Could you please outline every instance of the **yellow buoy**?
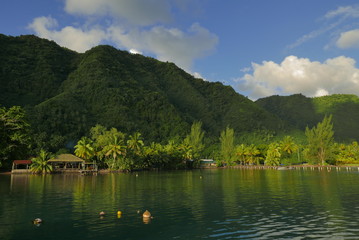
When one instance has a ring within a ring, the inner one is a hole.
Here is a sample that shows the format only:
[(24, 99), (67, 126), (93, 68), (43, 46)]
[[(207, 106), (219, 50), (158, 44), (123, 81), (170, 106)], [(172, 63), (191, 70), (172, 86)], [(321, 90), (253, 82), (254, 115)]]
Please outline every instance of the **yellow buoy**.
[(147, 210), (143, 213), (143, 218), (150, 218), (151, 217), (151, 213)]
[(33, 224), (38, 225), (40, 225), (42, 223), (42, 219), (38, 218), (37, 218), (33, 220)]

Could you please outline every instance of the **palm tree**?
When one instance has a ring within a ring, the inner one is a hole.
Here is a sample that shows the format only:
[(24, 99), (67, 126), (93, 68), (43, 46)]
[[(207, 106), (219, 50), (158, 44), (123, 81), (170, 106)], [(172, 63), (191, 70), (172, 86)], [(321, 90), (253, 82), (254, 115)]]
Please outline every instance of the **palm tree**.
[(183, 143), (179, 145), (179, 149), (182, 153), (183, 158), (186, 160), (193, 160), (194, 155), (193, 152), (193, 147), (190, 145)]
[(281, 149), (278, 143), (271, 143), (268, 147), (266, 158), (264, 164), (270, 166), (276, 166), (280, 165), (280, 161), (281, 155), (280, 151)]
[(247, 148), (245, 144), (242, 144), (236, 147), (236, 155), (238, 156), (240, 164), (243, 165), (244, 165), (246, 161), (246, 157), (245, 152), (246, 154), (246, 148)]
[(103, 148), (103, 151), (106, 157), (111, 157), (111, 169), (114, 169), (117, 163), (118, 158), (121, 156), (125, 156), (125, 148), (123, 145), (123, 140), (118, 138), (117, 136), (113, 136), (110, 143)]
[(142, 141), (141, 133), (137, 132), (132, 135), (129, 136), (129, 140), (127, 140), (127, 147), (132, 150), (135, 154), (139, 154), (141, 151), (142, 147), (144, 144), (143, 139)]
[(82, 137), (78, 142), (76, 146), (75, 147), (75, 155), (86, 160), (88, 160), (94, 156), (95, 155), (95, 151), (93, 145), (92, 147), (92, 142), (89, 138), (85, 137)]
[(254, 164), (254, 163), (258, 165), (259, 164), (259, 160), (261, 159), (259, 155), (260, 155), (260, 152), (254, 144), (250, 144), (252, 145), (247, 146), (244, 154), (246, 155), (248, 163), (250, 164)]
[(38, 157), (32, 159), (32, 163), (30, 167), (31, 171), (35, 173), (40, 173), (44, 174), (49, 173), (52, 171), (52, 167), (48, 162), (49, 159), (53, 157), (54, 156), (50, 153), (42, 149), (41, 149)]
[(280, 143), (280, 144), (282, 151), (290, 155), (298, 150), (298, 146), (295, 143), (293, 139), (293, 137), (289, 136), (285, 136), (281, 142)]
[(336, 144), (334, 145), (338, 152), (336, 155), (336, 164), (353, 164), (358, 163), (359, 157), (359, 146), (357, 142), (355, 141), (350, 144), (347, 145), (343, 144)]

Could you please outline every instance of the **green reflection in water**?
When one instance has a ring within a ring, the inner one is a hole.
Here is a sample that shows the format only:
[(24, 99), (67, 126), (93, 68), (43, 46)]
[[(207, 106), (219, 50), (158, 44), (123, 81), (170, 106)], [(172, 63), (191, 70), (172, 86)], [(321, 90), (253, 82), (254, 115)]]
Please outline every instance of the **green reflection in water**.
[[(264, 170), (250, 169), (210, 169), (206, 170), (159, 172), (142, 172), (130, 174), (111, 174), (92, 176), (70, 175), (48, 175), (44, 176), (28, 175), (0, 175), (0, 239), (97, 239), (106, 236), (106, 239), (169, 239), (175, 238), (184, 239), (211, 238), (216, 239), (232, 238), (262, 238), (271, 239), (309, 236), (314, 237), (347, 237), (359, 235), (357, 230), (359, 209), (359, 173), (354, 171), (301, 170), (279, 171), (271, 169)], [(141, 214), (147, 209), (155, 216), (148, 224), (144, 224)], [(31, 224), (31, 220), (39, 216), (45, 221), (39, 228)], [(99, 211), (107, 212), (105, 217), (99, 218)], [(122, 210), (121, 218), (117, 217), (117, 210)]]

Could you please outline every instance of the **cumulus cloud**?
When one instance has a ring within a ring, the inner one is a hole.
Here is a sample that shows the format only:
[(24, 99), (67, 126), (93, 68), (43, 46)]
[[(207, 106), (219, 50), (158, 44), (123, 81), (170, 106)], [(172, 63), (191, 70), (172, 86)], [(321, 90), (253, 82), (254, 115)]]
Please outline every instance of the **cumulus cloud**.
[(66, 26), (60, 30), (55, 30), (55, 28), (59, 26), (56, 20), (50, 17), (39, 17), (35, 18), (31, 24), (29, 24), (28, 28), (34, 31), (39, 37), (46, 38), (52, 40), (56, 42), (60, 45), (79, 52), (83, 52), (89, 49), (94, 46), (98, 45), (102, 40), (106, 38), (106, 33), (102, 30), (98, 28), (94, 27), (90, 29), (84, 30), (70, 26)]
[(348, 48), (359, 48), (359, 29), (354, 29), (356, 30), (353, 30), (341, 33), (340, 36), (337, 41), (336, 44), (339, 48), (347, 49)]
[(205, 28), (196, 23), (191, 26), (187, 31), (183, 31), (177, 28), (167, 28), (163, 26), (156, 26), (146, 30), (142, 28), (133, 28), (129, 30), (125, 27), (117, 25), (112, 25), (107, 28), (94, 27), (84, 30), (80, 27), (67, 26), (57, 31), (58, 24), (56, 20), (50, 17), (40, 17), (33, 20), (33, 21), (28, 27), (41, 37), (56, 41), (60, 45), (79, 52), (83, 52), (99, 44), (103, 41), (107, 41), (111, 42), (118, 47), (127, 49), (132, 53), (145, 53), (156, 56), (160, 60), (173, 62), (185, 70), (190, 72), (192, 64), (194, 60), (205, 56), (211, 53), (218, 42), (218, 37)]
[[(205, 56), (213, 51), (218, 41), (218, 37), (207, 29), (201, 26), (197, 23), (192, 24), (186, 31), (175, 27), (170, 27), (162, 24), (171, 22), (173, 15), (172, 10), (181, 11), (186, 9), (188, 5), (193, 5), (193, 0), (119, 0), (65, 0), (65, 12), (76, 17), (78, 21), (76, 25), (70, 26), (60, 27), (56, 20), (51, 17), (38, 17), (29, 25), (29, 29), (33, 30), (38, 36), (56, 41), (58, 44), (79, 52), (83, 52), (101, 43), (113, 44), (117, 47), (128, 50), (132, 53), (144, 54), (154, 56), (160, 60), (173, 62), (187, 71), (191, 73), (191, 67), (194, 60)], [(96, 22), (102, 25), (95, 25)]]
[(152, 25), (150, 24), (169, 22), (171, 19), (171, 8), (170, 4), (168, 0), (121, 0), (66, 0), (65, 5), (65, 10), (67, 13), (88, 16), (105, 16), (109, 15), (115, 18), (124, 19), (133, 24), (140, 25)]
[(355, 60), (344, 56), (328, 59), (324, 62), (311, 61), (306, 58), (299, 58), (295, 56), (288, 56), (279, 64), (272, 61), (265, 61), (260, 64), (252, 63), (253, 74), (246, 74), (242, 77), (238, 79), (240, 91), (249, 93), (250, 98), (255, 99), (276, 94), (284, 95), (300, 93), (310, 97), (338, 93), (347, 93), (359, 95), (359, 69), (355, 67)]
[(152, 53), (156, 55), (159, 60), (174, 62), (185, 70), (190, 71), (193, 61), (210, 53), (215, 47), (218, 41), (218, 37), (210, 32), (205, 28), (204, 28), (197, 23), (195, 23), (185, 32), (176, 28), (166, 28), (162, 26), (156, 26), (148, 30), (140, 31), (138, 28), (127, 32), (122, 28), (114, 26), (109, 29), (109, 34), (114, 42), (120, 47), (124, 47), (128, 49), (136, 49), (140, 51)]

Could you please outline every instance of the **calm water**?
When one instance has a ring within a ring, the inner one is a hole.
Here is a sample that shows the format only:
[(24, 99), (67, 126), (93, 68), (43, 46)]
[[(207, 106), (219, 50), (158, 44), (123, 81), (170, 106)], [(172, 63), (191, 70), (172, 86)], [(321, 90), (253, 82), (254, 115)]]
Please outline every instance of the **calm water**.
[[(29, 176), (21, 175), (13, 176), (0, 174), (0, 239), (12, 239), (16, 240), (33, 239), (208, 239), (359, 239), (359, 171), (348, 171), (291, 170), (285, 171), (267, 170), (223, 169), (162, 172), (141, 172), (137, 174), (113, 174), (93, 176), (67, 175)], [(154, 217), (149, 223), (144, 223), (141, 214), (136, 213), (148, 209)], [(37, 217), (43, 218), (44, 223), (36, 227), (30, 221)], [(104, 210), (107, 214), (102, 220), (97, 214)], [(117, 210), (123, 211), (122, 218), (117, 218)]]

